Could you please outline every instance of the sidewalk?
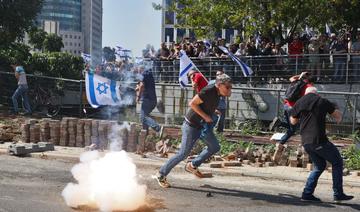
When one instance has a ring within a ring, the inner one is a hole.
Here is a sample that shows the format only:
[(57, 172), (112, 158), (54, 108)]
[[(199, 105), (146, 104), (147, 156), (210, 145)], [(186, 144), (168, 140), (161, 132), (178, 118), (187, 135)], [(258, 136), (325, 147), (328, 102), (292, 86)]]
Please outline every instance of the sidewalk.
[[(205, 172), (210, 172), (217, 176), (231, 176), (235, 177), (238, 176), (257, 177), (265, 179), (289, 180), (296, 181), (305, 182), (309, 173), (305, 168), (293, 168), (284, 166), (264, 167), (259, 168), (248, 165), (244, 165), (240, 167), (212, 168), (209, 167), (209, 164), (203, 164), (200, 169)], [(84, 148), (55, 146), (55, 151), (51, 151), (40, 153), (30, 153), (31, 157), (45, 159), (55, 159), (73, 163), (78, 163), (80, 154), (84, 152)], [(138, 169), (154, 169), (154, 174), (165, 161), (169, 159), (166, 158), (160, 158), (148, 153), (146, 158), (133, 153), (127, 153), (132, 158)], [(359, 187), (360, 189), (360, 176), (355, 176), (355, 172), (347, 176), (344, 176), (344, 186)], [(326, 169), (320, 179), (320, 183), (332, 184), (332, 175)], [(7, 154), (7, 147), (12, 143), (7, 143), (3, 144), (0, 144), (0, 155)], [(174, 168), (175, 171), (184, 171), (185, 162), (183, 162)]]

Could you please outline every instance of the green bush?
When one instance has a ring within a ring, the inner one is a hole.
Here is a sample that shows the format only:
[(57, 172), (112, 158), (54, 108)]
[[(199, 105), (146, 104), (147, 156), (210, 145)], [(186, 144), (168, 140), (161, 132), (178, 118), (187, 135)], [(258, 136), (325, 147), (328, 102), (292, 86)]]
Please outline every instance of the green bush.
[(352, 170), (359, 170), (360, 168), (360, 150), (356, 149), (355, 145), (351, 145), (350, 147), (342, 151), (342, 154), (345, 160), (345, 167)]

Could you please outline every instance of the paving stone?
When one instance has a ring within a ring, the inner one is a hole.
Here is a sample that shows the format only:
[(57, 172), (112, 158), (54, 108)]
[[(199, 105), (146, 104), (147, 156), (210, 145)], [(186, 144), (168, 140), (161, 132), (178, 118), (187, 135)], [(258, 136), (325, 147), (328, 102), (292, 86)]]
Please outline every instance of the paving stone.
[(222, 163), (224, 167), (227, 167), (240, 166), (242, 165), (242, 163), (238, 161), (226, 161)]
[(265, 167), (273, 167), (275, 165), (274, 162), (265, 162), (264, 166), (265, 164)]
[(222, 166), (223, 168), (222, 163), (217, 162), (214, 162), (210, 163), (210, 168), (222, 168)]

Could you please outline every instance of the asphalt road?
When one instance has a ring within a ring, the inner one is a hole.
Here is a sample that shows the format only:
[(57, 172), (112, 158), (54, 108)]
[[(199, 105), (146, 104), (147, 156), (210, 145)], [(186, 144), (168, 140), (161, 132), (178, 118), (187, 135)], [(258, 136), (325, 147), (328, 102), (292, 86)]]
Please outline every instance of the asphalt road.
[[(299, 197), (304, 183), (299, 182), (273, 180), (245, 177), (241, 176), (237, 177), (216, 176), (212, 178), (199, 180), (187, 173), (181, 171), (170, 173), (169, 178), (172, 188), (168, 189), (160, 188), (151, 176), (157, 171), (150, 169), (138, 170), (140, 182), (147, 185), (147, 205), (138, 211), (190, 211), (203, 212), (214, 211), (219, 212), (232, 211), (249, 211), (253, 212), (274, 211), (289, 211), (293, 212), (300, 211), (324, 211), (328, 212), (335, 211), (360, 211), (360, 188), (344, 188), (348, 194), (357, 195), (355, 199), (344, 204), (338, 205), (331, 203), (331, 184), (319, 185), (315, 194), (325, 202), (318, 204), (300, 202)], [(75, 211), (96, 211), (88, 208), (72, 209), (66, 205), (60, 194), (66, 184), (74, 180), (71, 175), (70, 170), (74, 164), (65, 161), (28, 158), (22, 158), (0, 155), (0, 212), (52, 212)]]

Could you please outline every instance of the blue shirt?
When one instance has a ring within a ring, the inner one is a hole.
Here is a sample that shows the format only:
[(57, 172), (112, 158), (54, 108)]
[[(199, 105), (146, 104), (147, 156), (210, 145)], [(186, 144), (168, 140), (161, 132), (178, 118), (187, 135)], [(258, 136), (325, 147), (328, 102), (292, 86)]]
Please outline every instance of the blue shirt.
[(144, 83), (144, 89), (142, 95), (142, 99), (155, 100), (155, 101), (157, 100), (155, 88), (155, 82), (152, 74), (150, 70), (145, 70), (142, 74), (143, 78), (142, 82)]

